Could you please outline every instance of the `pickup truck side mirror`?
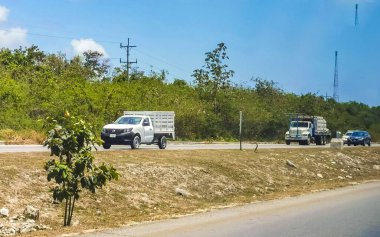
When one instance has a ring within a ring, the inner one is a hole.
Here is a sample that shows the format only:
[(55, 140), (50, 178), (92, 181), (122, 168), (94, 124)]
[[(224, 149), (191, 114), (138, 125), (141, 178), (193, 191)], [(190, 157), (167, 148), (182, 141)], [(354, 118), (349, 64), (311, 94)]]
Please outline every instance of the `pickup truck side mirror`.
[(150, 125), (149, 121), (143, 121), (143, 126), (150, 126)]

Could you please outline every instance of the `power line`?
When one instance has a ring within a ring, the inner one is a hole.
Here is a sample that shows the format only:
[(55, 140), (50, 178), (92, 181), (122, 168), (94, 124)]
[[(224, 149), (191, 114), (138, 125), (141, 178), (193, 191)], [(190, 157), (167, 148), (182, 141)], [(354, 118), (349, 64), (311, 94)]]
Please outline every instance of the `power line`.
[(179, 67), (176, 65), (170, 63), (163, 59), (149, 54), (141, 50), (136, 49), (136, 51), (148, 57), (152, 58), (165, 64), (169, 66), (175, 67), (177, 69), (186, 73), (188, 73), (187, 70), (183, 69), (184, 68)]
[[(48, 34), (42, 34), (38, 33), (21, 31), (18, 28), (17, 30), (13, 29), (5, 29), (0, 27), (0, 31), (29, 35), (33, 36), (51, 38), (72, 40), (73, 39), (77, 38), (79, 37), (71, 36), (54, 35)], [(166, 65), (170, 66), (187, 74), (191, 74), (186, 70), (159, 57), (150, 54), (141, 50), (136, 49), (137, 52), (148, 57), (161, 62)], [(120, 42), (113, 41), (109, 40), (95, 40), (95, 41), (100, 43), (115, 44), (120, 44)], [(171, 73), (170, 74), (178, 77), (182, 77)], [(111, 60), (117, 59), (115, 58), (108, 58)], [(127, 61), (129, 60), (127, 54)], [(116, 58), (119, 60), (120, 62), (120, 58)], [(137, 59), (136, 62), (137, 64)], [(130, 62), (133, 63), (135, 62)]]
[[(78, 37), (71, 36), (73, 37), (67, 36), (62, 36), (54, 35), (42, 34), (29, 32), (25, 32), (18, 30), (12, 30), (1, 28), (0, 27), (0, 31), (3, 31), (12, 33), (16, 33), (29, 35), (43, 37), (53, 38), (68, 39), (73, 39), (78, 38)], [(114, 41), (100, 40), (96, 40), (96, 42), (112, 44), (119, 44), (119, 42)]]
[[(142, 64), (143, 64), (148, 67), (150, 67), (151, 72), (153, 69), (157, 69), (157, 71), (166, 71), (166, 69), (160, 68), (146, 62), (141, 60), (139, 60), (139, 65)], [(183, 76), (181, 76), (177, 74), (170, 72), (168, 72), (168, 75), (171, 75), (177, 77), (177, 79), (181, 79), (182, 78), (183, 80)], [(146, 70), (144, 71), (150, 71), (146, 69), (147, 68), (142, 67), (141, 68)]]

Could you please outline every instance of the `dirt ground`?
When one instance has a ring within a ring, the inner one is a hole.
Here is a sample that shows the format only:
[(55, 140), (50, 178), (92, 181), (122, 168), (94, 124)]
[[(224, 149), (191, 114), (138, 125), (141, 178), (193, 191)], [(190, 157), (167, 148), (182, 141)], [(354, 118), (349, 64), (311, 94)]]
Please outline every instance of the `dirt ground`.
[(0, 208), (5, 207), (10, 211), (9, 217), (0, 217), (0, 227), (10, 225), (12, 217), (21, 214), (28, 204), (40, 209), (39, 223), (50, 226), (52, 230), (43, 230), (27, 234), (18, 234), (24, 236), (59, 236), (97, 229), (109, 228), (133, 224), (137, 222), (171, 218), (228, 206), (239, 205), (264, 200), (268, 200), (345, 186), (367, 181), (380, 179), (380, 148), (372, 147), (357, 147), (337, 150), (327, 148), (309, 149), (259, 150), (255, 152), (251, 150), (206, 150), (184, 151), (154, 150), (135, 150), (95, 152), (96, 162), (112, 163), (121, 174), (121, 178), (108, 184), (94, 195), (84, 191), (76, 205), (72, 227), (62, 227), (63, 219), (63, 204), (53, 204), (49, 188), (54, 184), (47, 182), (46, 173), (43, 168), (44, 163), (50, 159), (49, 153), (0, 153)]

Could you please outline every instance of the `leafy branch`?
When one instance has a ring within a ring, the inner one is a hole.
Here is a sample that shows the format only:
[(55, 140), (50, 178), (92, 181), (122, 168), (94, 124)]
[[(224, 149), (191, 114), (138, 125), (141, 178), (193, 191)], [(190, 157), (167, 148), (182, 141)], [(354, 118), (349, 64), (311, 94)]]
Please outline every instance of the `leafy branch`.
[(92, 126), (83, 120), (71, 115), (67, 111), (64, 116), (57, 119), (49, 117), (45, 120), (44, 126), (47, 130), (47, 138), (44, 142), (44, 146), (47, 146), (51, 151), (51, 156), (59, 157), (56, 159), (51, 159), (45, 163), (44, 169), (47, 171), (47, 181), (55, 181), (56, 185), (50, 190), (53, 194), (53, 199), (61, 202), (65, 201), (64, 226), (70, 226), (71, 224), (75, 203), (79, 199), (81, 190), (86, 189), (93, 193), (98, 189), (103, 187), (107, 181), (116, 180), (119, 178), (119, 174), (113, 166), (108, 164), (103, 164), (98, 167), (94, 162), (95, 157), (91, 153), (92, 148), (96, 149), (95, 145), (101, 145), (101, 140), (97, 138), (91, 130)]

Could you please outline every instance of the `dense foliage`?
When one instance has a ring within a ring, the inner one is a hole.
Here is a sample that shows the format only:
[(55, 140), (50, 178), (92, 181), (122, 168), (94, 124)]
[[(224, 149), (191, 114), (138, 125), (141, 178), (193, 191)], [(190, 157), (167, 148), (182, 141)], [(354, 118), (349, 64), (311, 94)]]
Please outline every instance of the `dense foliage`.
[(222, 42), (215, 50), (206, 53), (205, 66), (201, 69), (194, 69), (194, 86), (179, 78), (171, 83), (165, 82), (166, 72), (146, 73), (134, 69), (127, 79), (126, 68), (115, 68), (111, 72), (107, 61), (103, 60), (102, 55), (95, 52), (89, 52), (80, 57), (68, 59), (63, 54), (48, 54), (41, 51), (35, 46), (13, 50), (0, 49), (0, 129), (24, 130), (29, 129), (42, 131), (42, 127), (38, 120), (53, 115), (62, 114), (67, 110), (93, 124), (100, 133), (101, 126), (114, 120), (122, 114), (124, 110), (171, 110), (176, 112), (176, 136), (181, 139), (234, 139), (238, 137), (239, 111), (243, 111), (243, 139), (256, 140), (281, 140), (288, 127), (289, 113), (299, 113), (324, 116), (327, 120), (329, 128), (334, 132), (338, 130), (343, 132), (348, 129), (364, 129), (369, 131), (375, 140), (380, 140), (380, 106), (372, 107), (356, 102), (338, 103), (332, 99), (327, 99), (311, 93), (302, 95), (297, 95), (285, 92), (278, 88), (275, 82), (257, 78), (243, 85), (234, 84), (230, 79), (234, 72), (228, 69), (226, 47)]

